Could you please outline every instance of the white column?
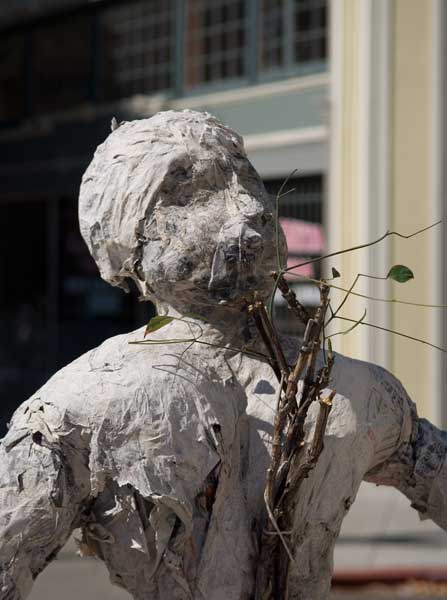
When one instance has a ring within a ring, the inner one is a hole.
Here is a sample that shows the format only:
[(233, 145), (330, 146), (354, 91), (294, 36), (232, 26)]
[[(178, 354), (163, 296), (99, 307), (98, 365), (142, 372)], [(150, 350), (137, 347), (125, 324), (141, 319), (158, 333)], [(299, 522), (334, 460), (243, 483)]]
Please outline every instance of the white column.
[[(387, 0), (331, 0), (331, 40), (330, 63), (331, 98), (329, 199), (326, 224), (329, 236), (329, 249), (333, 251), (373, 240), (383, 234), (390, 226), (389, 208), (390, 204), (390, 137), (389, 130), (390, 106), (391, 2)], [(337, 348), (344, 352), (385, 366), (389, 365), (389, 344), (386, 333), (360, 325), (358, 331), (338, 340)], [(339, 266), (343, 277), (343, 288), (358, 272), (380, 276), (386, 275), (390, 266), (388, 242), (380, 245), (334, 259), (333, 264)], [(364, 299), (353, 299), (346, 305), (345, 316), (359, 318), (366, 307), (367, 313), (366, 321), (389, 327), (390, 313), (388, 304)], [(362, 280), (357, 290), (367, 295), (386, 298), (387, 286), (375, 280)], [(346, 328), (346, 323), (339, 322), (336, 329)]]
[[(433, 27), (432, 70), (431, 74), (432, 82), (432, 191), (430, 201), (431, 223), (447, 217), (447, 173), (445, 167), (447, 155), (447, 121), (446, 117), (447, 85), (447, 62), (444, 55), (447, 50), (446, 28), (447, 24), (447, 12), (444, 0), (433, 0)], [(431, 295), (435, 304), (447, 304), (447, 283), (445, 279), (445, 261), (444, 257), (447, 250), (447, 239), (444, 226), (433, 230), (430, 250), (433, 267), (433, 275), (431, 279)], [(445, 390), (447, 383), (447, 364), (446, 355), (437, 351), (433, 350), (433, 359), (430, 364), (431, 370), (429, 375), (432, 382), (434, 392), (431, 403), (431, 410), (434, 422), (439, 426), (447, 428), (447, 407)], [(433, 309), (431, 315), (431, 323), (430, 332), (432, 343), (446, 348), (447, 342), (446, 328), (447, 316), (445, 309)]]

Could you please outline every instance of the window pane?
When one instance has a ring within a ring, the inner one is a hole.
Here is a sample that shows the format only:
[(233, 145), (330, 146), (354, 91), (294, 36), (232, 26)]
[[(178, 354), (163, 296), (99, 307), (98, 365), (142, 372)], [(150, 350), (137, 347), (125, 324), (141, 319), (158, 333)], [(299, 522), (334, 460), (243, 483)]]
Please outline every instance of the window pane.
[(295, 62), (299, 63), (314, 62), (325, 60), (327, 52), (326, 45), (327, 30), (326, 25), (326, 15), (327, 11), (326, 0), (295, 0), (295, 27), (296, 35), (294, 52), (295, 56)]
[[(322, 175), (316, 175), (294, 178), (289, 180), (284, 191), (287, 192), (281, 200), (280, 205), (280, 215), (281, 217), (298, 219), (315, 223), (322, 223), (323, 187)], [(284, 179), (271, 179), (264, 181), (265, 188), (274, 200), (284, 182)]]
[(261, 69), (265, 71), (281, 68), (290, 68), (297, 64), (315, 63), (325, 61), (327, 53), (327, 0), (263, 0), (262, 4), (260, 38), (260, 59)]
[(170, 89), (173, 83), (174, 37), (174, 0), (146, 0), (107, 9), (101, 16), (101, 40), (103, 49), (102, 64), (102, 94), (105, 99), (126, 97), (139, 93), (148, 93)]
[(69, 108), (87, 101), (90, 71), (91, 51), (91, 25), (88, 16), (74, 16), (69, 19), (61, 19), (39, 27), (32, 34), (33, 54), (32, 58), (34, 83), (33, 88), (35, 112), (42, 113)]
[(262, 6), (261, 49), (261, 64), (263, 69), (269, 69), (277, 67), (282, 67), (284, 64), (284, 20), (285, 0), (264, 0)]
[(14, 120), (22, 116), (24, 105), (24, 37), (20, 34), (4, 35), (0, 43), (0, 121)]
[(239, 78), (245, 75), (246, 27), (246, 2), (242, 0), (191, 0), (188, 4), (187, 23), (187, 34), (186, 83), (188, 87), (216, 81)]

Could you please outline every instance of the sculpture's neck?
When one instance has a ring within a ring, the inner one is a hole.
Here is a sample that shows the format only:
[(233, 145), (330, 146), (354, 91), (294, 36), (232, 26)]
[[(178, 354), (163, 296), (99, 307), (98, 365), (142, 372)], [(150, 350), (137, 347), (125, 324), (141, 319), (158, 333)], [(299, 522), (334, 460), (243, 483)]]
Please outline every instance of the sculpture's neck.
[[(183, 319), (186, 321), (194, 321), (198, 324), (196, 328), (199, 333), (207, 338), (212, 338), (218, 341), (224, 345), (229, 345), (240, 347), (254, 340), (253, 326), (249, 323), (247, 310), (242, 307), (212, 307), (208, 310), (200, 309), (195, 311), (182, 307), (174, 307), (171, 305), (163, 305), (158, 308), (159, 314), (167, 314), (178, 319)], [(199, 331), (201, 325), (203, 332)]]

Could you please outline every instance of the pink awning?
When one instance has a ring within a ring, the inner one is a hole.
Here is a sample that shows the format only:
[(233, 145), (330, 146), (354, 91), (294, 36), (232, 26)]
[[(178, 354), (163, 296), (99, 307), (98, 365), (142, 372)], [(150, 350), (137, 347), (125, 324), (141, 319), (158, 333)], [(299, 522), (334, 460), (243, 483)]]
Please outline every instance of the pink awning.
[[(280, 222), (286, 237), (289, 254), (287, 264), (288, 267), (308, 261), (307, 257), (314, 257), (323, 254), (325, 249), (325, 240), (322, 226), (318, 224), (296, 219), (288, 218), (280, 218)], [(311, 277), (315, 276), (314, 264), (308, 264), (298, 269), (294, 269), (293, 273)]]
[[(315, 274), (314, 264), (310, 263), (299, 268), (293, 270), (289, 273), (293, 273), (313, 278)], [(307, 258), (293, 256), (289, 256), (287, 262), (287, 267), (289, 268), (295, 265), (306, 262), (309, 259)], [(288, 274), (286, 274), (286, 278), (290, 277), (296, 281), (299, 281), (299, 279), (292, 277)]]
[(325, 242), (322, 226), (318, 224), (296, 219), (288, 218), (280, 218), (280, 222), (286, 237), (288, 246), (289, 254), (300, 255), (319, 255), (324, 252)]

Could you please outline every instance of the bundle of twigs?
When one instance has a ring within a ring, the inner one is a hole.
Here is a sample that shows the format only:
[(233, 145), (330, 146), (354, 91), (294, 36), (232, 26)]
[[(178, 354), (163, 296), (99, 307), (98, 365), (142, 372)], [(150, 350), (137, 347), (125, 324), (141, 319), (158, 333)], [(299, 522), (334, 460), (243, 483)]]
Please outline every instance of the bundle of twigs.
[[(323, 448), (323, 440), (335, 390), (327, 398), (322, 397), (323, 390), (328, 386), (334, 358), (331, 348), (324, 355), (323, 367), (316, 368), (326, 312), (329, 304), (329, 287), (323, 282), (319, 285), (320, 303), (312, 318), (300, 303), (281, 274), (273, 273), (274, 278), (292, 313), (306, 325), (304, 337), (294, 365), (289, 365), (272, 321), (269, 317), (262, 298), (257, 296), (249, 308), (270, 357), (271, 363), (279, 382), (271, 452), (271, 462), (267, 472), (264, 497), (267, 515), (266, 524), (261, 541), (261, 563), (263, 571), (261, 588), (263, 600), (286, 598), (287, 578), (290, 561), (294, 560), (288, 537), (293, 526), (293, 509), (301, 483), (315, 466)], [(312, 438), (309, 444), (305, 444), (305, 424), (309, 409), (314, 402), (319, 403), (319, 410)]]

